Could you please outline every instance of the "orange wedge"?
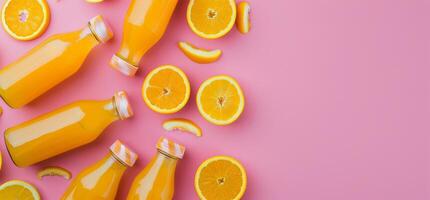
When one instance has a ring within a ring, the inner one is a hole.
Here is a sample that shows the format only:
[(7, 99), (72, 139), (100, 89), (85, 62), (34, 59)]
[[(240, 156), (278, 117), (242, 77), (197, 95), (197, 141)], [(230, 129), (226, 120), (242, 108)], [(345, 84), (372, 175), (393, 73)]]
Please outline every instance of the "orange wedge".
[(188, 43), (184, 42), (179, 42), (178, 45), (181, 50), (188, 58), (197, 63), (205, 64), (214, 62), (218, 60), (222, 54), (222, 51), (218, 49), (214, 50), (210, 50), (202, 49), (196, 47)]
[(61, 176), (65, 178), (66, 180), (70, 180), (72, 176), (70, 172), (66, 169), (59, 167), (47, 167), (43, 169), (39, 171), (38, 171), (37, 175), (40, 180), (44, 177), (47, 176)]
[(188, 132), (193, 134), (197, 136), (197, 137), (201, 137), (202, 135), (202, 131), (200, 127), (190, 120), (184, 119), (170, 119), (163, 122), (163, 128), (168, 131), (179, 130), (184, 132)]
[(187, 10), (187, 21), (189, 26), (194, 33), (203, 38), (210, 39), (216, 39), (221, 37), (227, 34), (231, 30), (234, 25), (236, 18), (236, 5), (235, 0), (190, 0)]
[(249, 3), (247, 2), (240, 2), (237, 7), (237, 17), (236, 24), (238, 29), (240, 33), (245, 34), (249, 32), (251, 27), (250, 16), (251, 8)]
[(48, 5), (45, 0), (7, 0), (3, 6), (2, 13), (2, 24), (7, 33), (17, 40), (31, 40), (36, 38), (43, 34), (48, 26), (50, 19), (50, 10)]
[(5, 183), (0, 186), (0, 199), (5, 200), (40, 200), (40, 196), (36, 188), (30, 184), (26, 182), (18, 180), (13, 180)]
[(247, 184), (247, 177), (245, 169), (239, 161), (231, 157), (227, 156), (215, 156), (203, 162), (199, 167), (196, 173), (195, 178), (195, 189), (200, 199), (205, 200), (240, 200), (244, 194), (246, 190)]
[(150, 109), (156, 112), (164, 114), (168, 114), (177, 112), (183, 108), (189, 100), (190, 92), (190, 85), (189, 81), (187, 77), (183, 71), (177, 67), (170, 65), (165, 65), (157, 68), (151, 71), (147, 76), (144, 81), (142, 89), (142, 93), (144, 101)]
[(205, 119), (212, 123), (216, 125), (227, 125), (232, 123), (237, 120), (242, 113), (244, 109), (245, 102), (243, 93), (241, 88), (235, 79), (228, 76), (223, 75), (210, 78), (202, 83), (198, 91), (196, 100), (199, 112)]

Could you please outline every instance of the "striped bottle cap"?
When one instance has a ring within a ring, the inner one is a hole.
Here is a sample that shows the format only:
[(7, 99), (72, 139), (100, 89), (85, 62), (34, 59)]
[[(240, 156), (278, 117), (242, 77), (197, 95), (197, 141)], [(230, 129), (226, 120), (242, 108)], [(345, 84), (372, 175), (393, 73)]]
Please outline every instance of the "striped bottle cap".
[(132, 116), (133, 116), (133, 111), (129, 102), (127, 94), (125, 91), (119, 91), (114, 94), (114, 97), (115, 105), (117, 109), (120, 119), (126, 119)]
[(179, 159), (182, 159), (184, 155), (185, 151), (185, 147), (181, 145), (167, 139), (163, 137), (161, 137), (158, 142), (157, 145), (157, 149), (169, 155)]
[(107, 42), (108, 41), (113, 37), (113, 33), (110, 26), (108, 24), (103, 18), (101, 15), (97, 15), (97, 16), (92, 18), (89, 22), (90, 28), (95, 35), (97, 39), (103, 43)]
[(111, 145), (110, 149), (111, 153), (121, 162), (124, 164), (128, 165), (126, 166), (132, 167), (135, 163), (138, 157), (137, 154), (123, 144), (118, 140), (117, 140)]

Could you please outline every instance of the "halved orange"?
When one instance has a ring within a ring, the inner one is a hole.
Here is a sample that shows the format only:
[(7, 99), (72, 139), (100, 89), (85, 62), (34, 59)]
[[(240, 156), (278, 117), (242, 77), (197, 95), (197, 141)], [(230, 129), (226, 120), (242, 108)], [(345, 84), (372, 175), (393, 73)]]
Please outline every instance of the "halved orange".
[(18, 180), (13, 180), (5, 183), (0, 186), (0, 199), (5, 200), (40, 200), (40, 196), (36, 188), (30, 184), (26, 182)]
[(205, 64), (214, 62), (218, 60), (222, 54), (222, 51), (218, 49), (213, 50), (209, 50), (198, 48), (186, 42), (179, 42), (178, 45), (181, 50), (187, 57), (193, 61), (201, 64)]
[(169, 120), (164, 121), (162, 125), (164, 129), (168, 131), (179, 130), (184, 132), (188, 132), (193, 134), (198, 137), (201, 137), (202, 135), (202, 131), (200, 127), (196, 124), (190, 120), (186, 119), (169, 119)]
[(187, 11), (187, 20), (188, 24), (193, 32), (199, 36), (203, 38), (210, 39), (214, 39), (219, 38), (227, 34), (231, 30), (234, 25), (236, 18), (236, 5), (235, 0), (190, 0)]
[(240, 33), (245, 34), (249, 32), (251, 27), (250, 15), (251, 9), (250, 5), (249, 3), (244, 1), (245, 2), (240, 2), (237, 7), (237, 19), (236, 21), (237, 27)]
[(182, 70), (175, 66), (171, 65), (165, 65), (156, 68), (149, 73), (145, 79), (143, 85), (142, 89), (142, 93), (144, 101), (150, 109), (156, 112), (164, 114), (174, 113), (179, 111), (185, 106), (189, 99), (190, 93), (190, 84), (188, 79), (186, 75)]
[(242, 113), (244, 109), (245, 102), (243, 93), (241, 88), (235, 79), (231, 77), (223, 75), (212, 77), (202, 83), (198, 91), (196, 100), (199, 112), (205, 119), (212, 123), (216, 125), (227, 125), (232, 123), (237, 120)]
[(71, 179), (72, 175), (68, 170), (61, 167), (47, 167), (38, 171), (37, 175), (40, 180), (44, 177), (47, 176), (61, 176), (67, 180)]
[(7, 0), (3, 6), (2, 13), (2, 24), (7, 33), (17, 40), (31, 40), (36, 38), (43, 34), (48, 26), (50, 19), (50, 10), (48, 4), (45, 0)]
[(200, 199), (205, 200), (240, 200), (244, 194), (246, 190), (247, 184), (247, 177), (245, 169), (239, 161), (231, 157), (227, 156), (215, 156), (203, 162), (199, 167), (196, 173), (195, 178), (195, 189)]

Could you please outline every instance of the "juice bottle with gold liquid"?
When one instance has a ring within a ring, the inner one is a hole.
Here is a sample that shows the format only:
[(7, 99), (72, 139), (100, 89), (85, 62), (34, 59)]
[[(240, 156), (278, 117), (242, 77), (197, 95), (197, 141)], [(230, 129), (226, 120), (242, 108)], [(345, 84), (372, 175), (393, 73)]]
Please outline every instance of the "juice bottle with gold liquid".
[(29, 103), (78, 71), (87, 56), (94, 47), (109, 40), (113, 35), (109, 27), (103, 20), (100, 15), (91, 19), (85, 27), (73, 32), (54, 35), (50, 37), (16, 61), (8, 65), (0, 70), (0, 95), (7, 104), (13, 108), (19, 108)]
[(130, 76), (134, 76), (138, 69), (138, 65), (143, 55), (160, 40), (164, 33), (176, 6), (178, 0), (131, 0), (131, 3), (128, 9), (124, 22), (122, 42), (119, 50), (112, 58), (110, 63), (112, 67), (124, 74)]
[(186, 149), (181, 145), (164, 138), (160, 138), (157, 144), (157, 149), (158, 151), (147, 166), (145, 167), (143, 171), (138, 174), (134, 181), (128, 194), (127, 200), (172, 200), (174, 193), (174, 186), (175, 172), (178, 160), (182, 158)]
[(60, 200), (114, 200), (123, 174), (128, 167), (132, 167), (137, 159), (137, 155), (118, 140), (110, 147), (110, 153), (101, 160), (85, 169), (76, 176)]
[(7, 149), (15, 165), (22, 167), (31, 165), (55, 156), (91, 142), (95, 140), (103, 131), (107, 126), (116, 121), (126, 119), (133, 115), (127, 96), (125, 92), (117, 92), (114, 97), (106, 100), (96, 101), (80, 101), (67, 105), (56, 110), (10, 128), (6, 129), (5, 134), (5, 141)]

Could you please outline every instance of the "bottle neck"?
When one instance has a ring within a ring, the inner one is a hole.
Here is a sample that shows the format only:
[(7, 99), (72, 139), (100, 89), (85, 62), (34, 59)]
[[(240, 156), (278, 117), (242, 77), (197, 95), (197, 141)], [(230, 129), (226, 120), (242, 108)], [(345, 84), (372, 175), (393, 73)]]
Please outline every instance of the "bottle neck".
[(155, 156), (158, 161), (163, 165), (167, 167), (169, 168), (167, 169), (175, 170), (177, 165), (178, 159), (160, 150), (158, 150), (156, 156)]
[(80, 41), (84, 41), (93, 47), (94, 47), (101, 43), (97, 38), (90, 28), (89, 25), (87, 25), (79, 31), (79, 39)]
[(102, 176), (103, 174), (110, 173), (117, 173), (121, 175), (124, 173), (127, 168), (128, 167), (116, 158), (114, 156), (112, 153), (109, 153), (101, 160), (96, 164), (97, 168), (98, 176)]
[(107, 114), (112, 120), (113, 121), (119, 120), (122, 118), (120, 118), (118, 110), (115, 103), (114, 99), (112, 98), (113, 99), (109, 99), (101, 101), (100, 102), (100, 106), (103, 112)]

